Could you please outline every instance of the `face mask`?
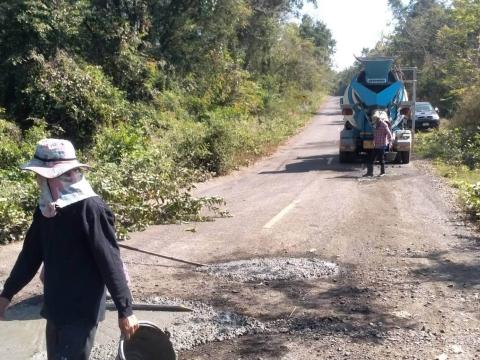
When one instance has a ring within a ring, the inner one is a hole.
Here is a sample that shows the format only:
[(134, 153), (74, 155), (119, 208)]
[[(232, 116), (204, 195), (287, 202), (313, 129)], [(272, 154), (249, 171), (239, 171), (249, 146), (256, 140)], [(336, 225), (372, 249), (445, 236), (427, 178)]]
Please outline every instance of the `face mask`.
[(42, 213), (45, 217), (54, 217), (57, 213), (57, 209), (92, 196), (96, 196), (96, 195), (88, 183), (79, 169), (74, 169), (56, 178), (48, 179), (37, 175), (37, 182), (40, 188), (40, 195), (39, 206)]
[(68, 193), (70, 187), (81, 180), (83, 176), (79, 169), (74, 169), (56, 178), (51, 179), (47, 179), (48, 184), (51, 195), (53, 201), (57, 201), (63, 194)]

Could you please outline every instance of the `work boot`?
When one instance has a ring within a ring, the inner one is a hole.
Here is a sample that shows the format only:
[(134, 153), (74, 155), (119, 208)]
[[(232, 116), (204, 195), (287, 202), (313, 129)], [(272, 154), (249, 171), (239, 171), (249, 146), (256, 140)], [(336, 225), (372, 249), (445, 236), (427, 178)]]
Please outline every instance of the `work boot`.
[(373, 164), (371, 163), (367, 163), (367, 173), (362, 176), (365, 177), (372, 177), (373, 175)]
[(385, 164), (381, 164), (381, 169), (379, 177), (380, 176), (385, 176)]

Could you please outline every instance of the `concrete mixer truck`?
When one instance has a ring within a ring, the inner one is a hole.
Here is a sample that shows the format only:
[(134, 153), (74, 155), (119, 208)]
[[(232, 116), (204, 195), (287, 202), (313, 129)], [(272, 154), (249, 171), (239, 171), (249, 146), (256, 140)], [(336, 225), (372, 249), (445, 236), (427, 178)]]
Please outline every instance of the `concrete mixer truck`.
[(367, 57), (358, 59), (361, 64), (361, 70), (351, 81), (340, 101), (344, 122), (344, 127), (340, 134), (339, 155), (340, 162), (350, 162), (363, 155), (373, 148), (373, 123), (371, 117), (372, 113), (378, 109), (386, 111), (389, 116), (391, 129), (394, 137), (392, 150), (386, 160), (405, 163), (409, 163), (412, 139), (412, 133), (407, 128), (407, 119), (410, 113), (410, 105), (401, 72), (393, 66), (394, 59), (386, 57)]

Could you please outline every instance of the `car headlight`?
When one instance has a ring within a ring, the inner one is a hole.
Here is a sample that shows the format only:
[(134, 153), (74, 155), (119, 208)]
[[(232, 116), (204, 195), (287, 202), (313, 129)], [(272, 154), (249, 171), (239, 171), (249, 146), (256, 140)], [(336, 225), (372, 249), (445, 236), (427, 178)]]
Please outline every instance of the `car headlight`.
[(432, 118), (434, 119), (432, 120), (439, 120), (439, 115), (437, 114), (433, 114)]
[(400, 133), (400, 138), (401, 140), (405, 140), (410, 139), (410, 134), (408, 133), (402, 133), (401, 135)]

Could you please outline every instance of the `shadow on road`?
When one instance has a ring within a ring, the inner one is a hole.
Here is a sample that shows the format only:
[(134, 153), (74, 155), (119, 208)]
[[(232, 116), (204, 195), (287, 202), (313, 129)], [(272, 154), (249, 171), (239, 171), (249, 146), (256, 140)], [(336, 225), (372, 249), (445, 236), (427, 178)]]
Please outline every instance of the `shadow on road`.
[[(412, 271), (412, 274), (425, 281), (436, 282), (444, 282), (453, 287), (470, 288), (480, 284), (480, 263), (477, 262), (468, 264), (455, 262), (445, 257), (449, 253), (439, 252), (435, 252), (422, 256), (431, 261), (432, 265), (419, 268)], [(471, 251), (467, 247), (463, 251)]]
[(461, 250), (468, 251), (480, 251), (480, 237), (479, 235), (463, 234), (456, 234), (455, 236), (459, 239), (463, 240), (462, 246)]
[(32, 320), (36, 320), (41, 318), (40, 313), (43, 301), (43, 295), (36, 295), (32, 297), (21, 301), (11, 306), (7, 309), (6, 316), (7, 321), (11, 321), (18, 320), (16, 321)]
[(305, 157), (298, 157), (292, 162), (284, 165), (284, 169), (271, 171), (263, 171), (258, 174), (276, 174), (301, 173), (315, 171), (326, 171), (349, 172), (358, 171), (360, 168), (360, 164), (355, 163), (349, 164), (341, 164), (338, 159), (338, 155), (328, 154), (324, 155), (317, 155)]
[(262, 335), (252, 337), (248, 337), (240, 341), (238, 353), (244, 356), (258, 356), (260, 352), (263, 356), (267, 356), (273, 359), (280, 359), (282, 355), (283, 355), (289, 352), (289, 348), (284, 345), (283, 339), (275, 338), (270, 336)]
[[(350, 337), (367, 342), (378, 343), (389, 330), (401, 327), (408, 329), (415, 327), (415, 321), (395, 316), (392, 312), (392, 307), (387, 303), (382, 303), (378, 301), (388, 289), (384, 289), (376, 283), (376, 288), (362, 286), (355, 280), (346, 278), (336, 283), (328, 285), (326, 280), (323, 286), (318, 281), (312, 282), (305, 281), (285, 282), (277, 285), (273, 288), (281, 292), (294, 302), (299, 314), (305, 314), (294, 318), (289, 328), (294, 331), (306, 330), (316, 330), (323, 334), (334, 334), (338, 332)], [(330, 314), (324, 313), (327, 308)]]

